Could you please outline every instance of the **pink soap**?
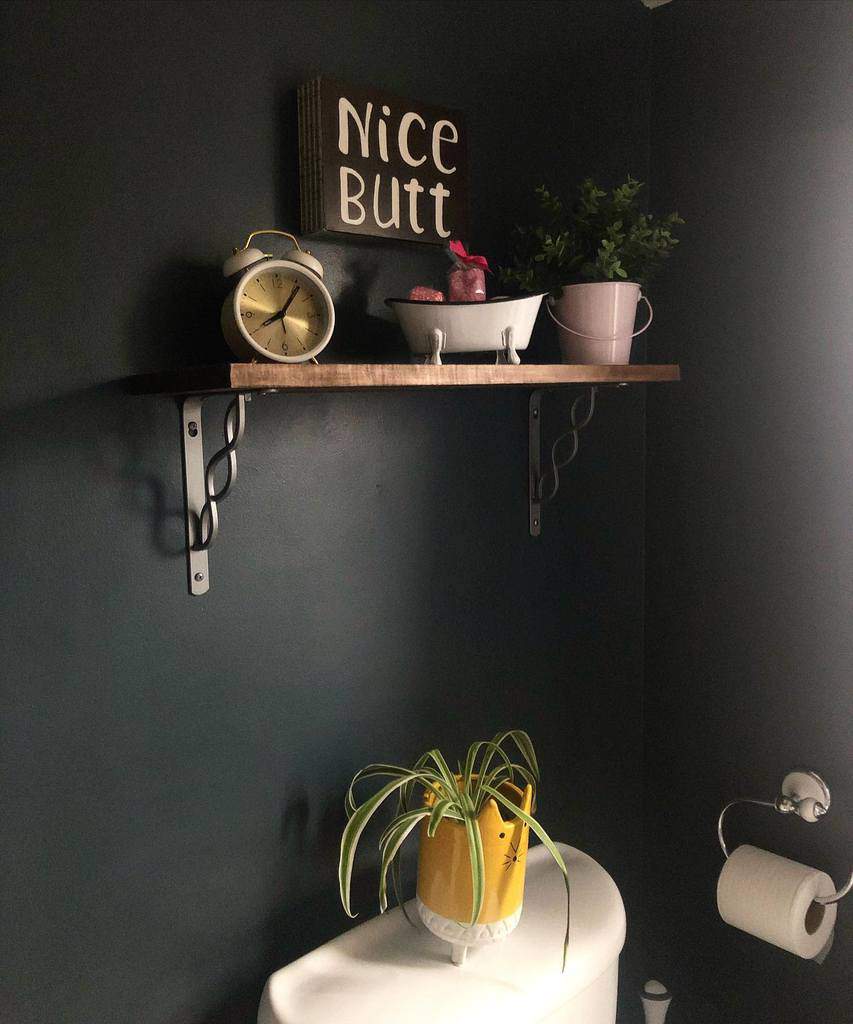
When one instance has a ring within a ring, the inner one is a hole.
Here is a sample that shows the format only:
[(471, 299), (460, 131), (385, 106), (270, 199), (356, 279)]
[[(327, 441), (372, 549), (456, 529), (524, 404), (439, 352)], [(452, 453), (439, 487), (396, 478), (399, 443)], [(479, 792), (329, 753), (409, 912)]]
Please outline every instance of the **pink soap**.
[(417, 286), (412, 288), (408, 295), (408, 300), (419, 301), (445, 302), (445, 297), (443, 292), (426, 286)]
[(476, 266), (461, 267), (457, 265), (448, 272), (448, 297), (450, 302), (480, 302), (485, 301), (486, 295), (484, 270)]

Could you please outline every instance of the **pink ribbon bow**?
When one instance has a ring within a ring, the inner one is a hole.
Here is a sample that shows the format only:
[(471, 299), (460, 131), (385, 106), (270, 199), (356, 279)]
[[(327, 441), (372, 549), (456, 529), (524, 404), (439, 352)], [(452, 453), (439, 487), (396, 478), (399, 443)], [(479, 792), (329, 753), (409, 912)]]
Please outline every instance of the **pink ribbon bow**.
[(478, 267), (490, 272), (487, 260), (484, 256), (468, 254), (462, 241), (452, 240), (449, 244), (450, 251), (458, 262), (470, 267)]

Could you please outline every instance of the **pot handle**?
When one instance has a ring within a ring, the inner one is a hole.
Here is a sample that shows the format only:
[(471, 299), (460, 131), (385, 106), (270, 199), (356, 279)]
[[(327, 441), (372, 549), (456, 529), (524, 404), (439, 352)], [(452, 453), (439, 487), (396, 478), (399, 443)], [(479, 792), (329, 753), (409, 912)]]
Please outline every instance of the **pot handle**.
[[(553, 299), (549, 296), (545, 303), (548, 314), (555, 323), (561, 328), (572, 334), (587, 340), (600, 341), (613, 341), (613, 338), (597, 338), (583, 334), (566, 326), (553, 313), (551, 307)], [(653, 321), (653, 309), (651, 304), (645, 295), (640, 295), (638, 302), (641, 300), (645, 302), (648, 307), (649, 313), (649, 317), (647, 323), (639, 330), (634, 332), (630, 338), (636, 337), (646, 331)]]

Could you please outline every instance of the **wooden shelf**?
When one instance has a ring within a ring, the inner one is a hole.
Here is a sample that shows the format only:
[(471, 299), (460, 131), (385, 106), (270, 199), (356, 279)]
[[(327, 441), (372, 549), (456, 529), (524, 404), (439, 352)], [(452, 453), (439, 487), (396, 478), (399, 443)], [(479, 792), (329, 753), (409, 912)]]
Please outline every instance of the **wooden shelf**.
[(621, 384), (680, 381), (680, 367), (676, 364), (648, 365), (586, 365), (552, 364), (493, 365), (329, 364), (231, 363), (183, 369), (175, 371), (131, 377), (125, 382), (134, 394), (165, 394), (182, 395), (273, 390), (286, 391), (429, 388), (434, 387), (487, 387), (502, 386), (549, 387), (565, 385)]
[[(507, 365), (317, 364), (233, 363), (189, 368), (127, 378), (125, 384), (132, 393), (170, 395), (181, 398), (181, 445), (183, 470), (188, 584), (191, 595), (203, 595), (210, 589), (208, 551), (219, 529), (218, 503), (229, 493), (236, 473), (236, 449), (244, 434), (247, 404), (252, 392), (305, 392), (456, 387), (525, 387), (529, 389), (527, 434), (528, 452), (528, 517), (530, 537), (540, 536), (543, 504), (554, 496), (559, 485), (558, 469), (568, 464), (577, 452), (579, 433), (590, 421), (594, 411), (596, 386), (680, 381), (679, 365), (595, 365), (539, 364)], [(562, 386), (588, 387), (586, 412), (579, 406), (583, 395), (571, 402), (569, 429), (562, 436), (574, 435), (574, 448), (551, 472), (542, 466), (542, 390)], [(207, 396), (219, 393), (232, 395), (224, 420), (225, 445), (205, 460), (202, 409)], [(228, 466), (224, 482), (217, 487), (215, 472), (218, 465)], [(546, 498), (542, 495), (547, 481), (551, 489)]]

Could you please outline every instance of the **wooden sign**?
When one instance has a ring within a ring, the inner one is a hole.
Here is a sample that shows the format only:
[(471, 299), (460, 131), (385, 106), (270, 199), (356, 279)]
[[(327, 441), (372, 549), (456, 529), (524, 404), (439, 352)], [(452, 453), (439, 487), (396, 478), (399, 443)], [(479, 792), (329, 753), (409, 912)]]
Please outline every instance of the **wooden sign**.
[(467, 138), (460, 112), (410, 101), (374, 89), (351, 86), (323, 76), (298, 88), (301, 230), (304, 235), (324, 230), (446, 245), (451, 238), (467, 238), (468, 190)]

